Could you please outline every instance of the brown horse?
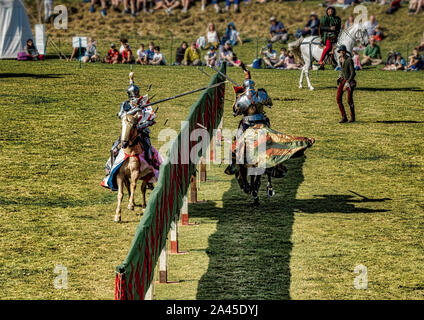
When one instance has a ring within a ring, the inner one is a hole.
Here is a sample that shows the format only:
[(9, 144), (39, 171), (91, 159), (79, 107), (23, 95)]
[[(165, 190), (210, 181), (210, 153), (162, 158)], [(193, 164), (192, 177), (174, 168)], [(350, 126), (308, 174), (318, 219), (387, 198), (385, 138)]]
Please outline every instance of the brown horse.
[[(129, 199), (128, 210), (134, 210), (135, 203), (134, 198), (137, 180), (152, 174), (152, 170), (148, 168), (141, 170), (138, 155), (143, 152), (141, 145), (138, 140), (138, 136), (136, 126), (138, 115), (123, 115), (122, 118), (121, 147), (126, 155), (127, 156), (120, 168), (117, 177), (118, 193), (117, 198), (118, 202), (114, 222), (121, 222), (121, 205), (124, 193), (123, 192), (123, 186), (125, 185), (129, 194)], [(141, 188), (142, 193), (143, 207), (144, 209), (146, 206), (146, 197), (147, 181), (143, 180)]]

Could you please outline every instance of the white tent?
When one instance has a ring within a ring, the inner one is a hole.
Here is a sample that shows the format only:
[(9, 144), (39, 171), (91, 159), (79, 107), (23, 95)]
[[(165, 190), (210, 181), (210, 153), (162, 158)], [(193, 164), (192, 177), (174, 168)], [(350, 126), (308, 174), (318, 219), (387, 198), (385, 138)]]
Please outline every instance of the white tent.
[(18, 52), (24, 51), (24, 47), (28, 39), (33, 39), (32, 32), (25, 7), (21, 0), (0, 0), (0, 59), (5, 58), (17, 58)]

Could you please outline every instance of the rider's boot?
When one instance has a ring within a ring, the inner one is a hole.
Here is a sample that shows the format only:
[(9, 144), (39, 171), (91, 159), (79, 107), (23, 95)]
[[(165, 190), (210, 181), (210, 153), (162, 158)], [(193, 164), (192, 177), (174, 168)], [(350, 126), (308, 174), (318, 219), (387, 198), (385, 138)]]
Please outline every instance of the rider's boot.
[(355, 111), (353, 103), (351, 106), (350, 104), (350, 113), (351, 117), (349, 121), (350, 122), (355, 122)]

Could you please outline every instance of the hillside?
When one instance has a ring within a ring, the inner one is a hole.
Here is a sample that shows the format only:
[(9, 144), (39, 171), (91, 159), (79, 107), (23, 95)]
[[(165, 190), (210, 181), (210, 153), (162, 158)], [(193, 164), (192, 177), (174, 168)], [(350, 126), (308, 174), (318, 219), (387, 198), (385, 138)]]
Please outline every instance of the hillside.
[[(170, 17), (163, 10), (150, 14), (141, 14), (136, 18), (109, 10), (107, 17), (103, 18), (98, 7), (95, 13), (89, 13), (89, 4), (83, 3), (79, 0), (56, 0), (54, 5), (63, 4), (67, 6), (69, 15), (68, 30), (56, 30), (51, 23), (47, 28), (48, 33), (53, 37), (67, 38), (73, 35), (92, 35), (99, 39), (116, 41), (117, 38), (124, 36), (128, 38), (163, 39), (174, 38), (178, 39), (193, 40), (205, 32), (206, 27), (209, 22), (214, 22), (221, 33), (225, 30), (226, 24), (231, 21), (235, 22), (243, 38), (268, 37), (269, 23), (269, 18), (274, 15), (283, 22), (290, 33), (295, 33), (297, 29), (304, 26), (311, 11), (316, 11), (320, 17), (325, 12), (324, 8), (318, 5), (323, 1), (310, 1), (301, 3), (295, 2), (288, 2), (280, 3), (274, 2), (263, 4), (253, 3), (249, 5), (241, 4), (241, 13), (235, 15), (233, 12), (216, 14), (212, 6), (208, 6), (205, 13), (200, 12), (200, 1), (196, 1), (195, 5), (185, 14), (178, 9)], [(370, 14), (376, 15), (381, 27), (388, 37), (387, 41), (396, 47), (407, 43), (413, 44), (421, 40), (423, 29), (418, 26), (424, 26), (424, 14), (409, 16), (407, 12), (408, 3), (404, 3), (402, 8), (393, 15), (384, 14), (388, 6), (370, 4), (366, 6)], [(26, 1), (32, 24), (37, 23), (37, 9), (34, 1)], [(353, 13), (353, 8), (345, 9), (337, 8), (337, 12), (344, 22), (349, 14)], [(221, 3), (221, 8), (225, 5)]]

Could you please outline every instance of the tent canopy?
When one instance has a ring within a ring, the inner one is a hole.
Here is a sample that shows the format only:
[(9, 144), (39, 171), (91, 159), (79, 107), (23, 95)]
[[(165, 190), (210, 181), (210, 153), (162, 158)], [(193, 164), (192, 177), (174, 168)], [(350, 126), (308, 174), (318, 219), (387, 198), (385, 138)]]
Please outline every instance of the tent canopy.
[(0, 0), (0, 59), (7, 58), (17, 58), (18, 52), (24, 51), (24, 48), (28, 39), (33, 39), (32, 31), (30, 25), (25, 6), (24, 5), (21, 0)]

